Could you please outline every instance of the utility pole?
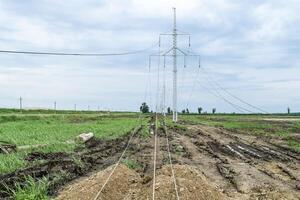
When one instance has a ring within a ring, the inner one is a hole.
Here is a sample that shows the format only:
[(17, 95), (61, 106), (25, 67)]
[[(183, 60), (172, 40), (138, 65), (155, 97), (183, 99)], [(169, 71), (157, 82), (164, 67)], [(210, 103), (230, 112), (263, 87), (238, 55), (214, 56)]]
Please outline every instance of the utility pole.
[(20, 113), (22, 113), (23, 106), (22, 102), (23, 100), (21, 96), (19, 99), (19, 105)]
[(173, 8), (174, 15), (173, 30), (173, 121), (176, 122), (177, 122), (177, 37), (176, 20), (176, 8)]
[(56, 113), (56, 110), (57, 104), (55, 100), (54, 105), (54, 110)]
[(76, 111), (77, 107), (76, 103), (75, 105), (74, 103), (74, 111)]
[[(150, 55), (149, 60), (149, 70), (151, 66), (151, 58), (154, 57), (158, 57), (158, 61), (160, 62), (160, 57), (164, 57), (164, 70), (162, 92), (163, 92), (162, 98), (162, 107), (161, 111), (165, 116), (166, 110), (165, 111), (166, 105), (165, 99), (166, 95), (166, 85), (165, 81), (166, 77), (165, 78), (166, 57), (170, 57), (169, 56), (173, 58), (173, 92), (172, 107), (173, 105), (173, 117), (172, 115), (173, 122), (177, 122), (178, 120), (178, 107), (177, 103), (178, 98), (177, 77), (177, 58), (181, 56), (184, 60), (184, 67), (186, 67), (186, 58), (195, 57), (199, 59), (199, 68), (200, 66), (200, 55), (195, 54), (190, 51), (191, 50), (186, 51), (178, 47), (177, 41), (177, 37), (178, 35), (183, 36), (188, 36), (188, 45), (189, 49), (191, 47), (190, 38), (190, 34), (182, 32), (177, 29), (176, 14), (176, 8), (173, 8), (173, 28), (171, 33), (166, 33), (160, 34), (159, 39), (159, 53)], [(171, 45), (168, 49), (161, 51), (160, 52), (161, 44), (161, 36), (172, 36), (172, 47)], [(159, 79), (159, 71), (158, 74), (157, 78)]]

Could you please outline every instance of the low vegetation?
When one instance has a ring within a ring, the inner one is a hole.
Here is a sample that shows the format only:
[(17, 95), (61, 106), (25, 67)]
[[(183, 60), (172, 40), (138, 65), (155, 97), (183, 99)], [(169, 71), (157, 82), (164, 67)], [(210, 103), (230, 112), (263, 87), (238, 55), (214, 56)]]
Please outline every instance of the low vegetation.
[(124, 159), (126, 160), (123, 160), (123, 163), (130, 169), (136, 169), (141, 167), (140, 164), (133, 160), (128, 159)]
[(47, 189), (48, 191), (49, 184), (48, 180), (45, 178), (39, 181), (35, 181), (32, 177), (28, 177), (26, 181), (25, 186), (21, 186), (20, 184), (16, 183), (16, 186), (14, 190), (11, 190), (12, 196), (15, 200), (48, 200)]
[(19, 148), (26, 147), (24, 150), (9, 154), (0, 154), (0, 174), (11, 172), (17, 169), (22, 168), (29, 164), (23, 159), (27, 154), (33, 151), (50, 152), (60, 152), (58, 151), (71, 152), (77, 146), (73, 143), (69, 141), (73, 140), (78, 135), (85, 132), (93, 132), (96, 137), (110, 139), (119, 137), (126, 133), (135, 127), (140, 123), (137, 114), (129, 113), (115, 113), (105, 114), (101, 113), (97, 114), (82, 114), (78, 113), (72, 114), (22, 114), (12, 113), (9, 115), (4, 114), (0, 115), (0, 141), (5, 141), (17, 145)]
[(292, 148), (296, 150), (300, 151), (300, 141), (296, 140), (291, 137), (295, 133), (300, 135), (300, 117), (298, 116), (272, 115), (228, 115), (216, 114), (214, 115), (182, 115), (181, 119), (183, 123), (186, 121), (191, 122), (195, 124), (200, 124), (212, 126), (225, 128), (235, 132), (242, 133), (265, 136), (277, 137), (282, 139)]

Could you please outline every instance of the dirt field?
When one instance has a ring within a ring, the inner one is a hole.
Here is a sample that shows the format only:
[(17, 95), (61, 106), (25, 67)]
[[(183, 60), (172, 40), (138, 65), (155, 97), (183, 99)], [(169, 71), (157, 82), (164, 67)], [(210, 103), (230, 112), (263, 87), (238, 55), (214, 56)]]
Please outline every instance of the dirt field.
[[(175, 164), (174, 169), (178, 187), (180, 199), (265, 199), (300, 199), (300, 155), (293, 151), (272, 143), (268, 142), (267, 138), (229, 132), (223, 129), (199, 125), (185, 125), (188, 129), (174, 128), (168, 128), (172, 157)], [(152, 134), (150, 138), (135, 137), (125, 157), (139, 164), (137, 168), (131, 169), (124, 165), (119, 166), (98, 199), (152, 199), (153, 152), (154, 138)], [(59, 191), (58, 199), (93, 199), (112, 170), (113, 165), (103, 170), (99, 170), (84, 177), (74, 181)], [(160, 129), (158, 133), (157, 175), (155, 187), (156, 199), (176, 199), (167, 152), (165, 133)]]
[[(184, 122), (184, 125), (167, 127), (169, 138), (171, 155), (180, 199), (194, 200), (243, 199), (300, 199), (300, 154), (283, 145), (278, 137), (271, 138), (266, 136), (254, 136), (246, 133), (232, 132), (227, 129), (201, 125), (195, 125)], [(26, 177), (31, 176), (37, 181), (46, 176), (51, 184), (48, 189), (48, 195), (61, 200), (93, 199), (104, 183), (123, 151), (129, 139), (132, 131), (119, 138), (111, 140), (97, 139), (91, 140), (83, 146), (78, 146), (74, 153), (48, 153), (34, 152), (28, 155), (26, 160), (32, 162), (34, 166), (0, 176), (0, 199), (10, 199), (7, 188), (14, 188), (15, 183), (24, 184)], [(152, 199), (154, 134), (147, 137), (139, 132), (143, 129), (136, 129), (135, 135), (132, 140), (122, 162), (117, 168), (98, 199), (108, 200), (113, 199), (140, 199)], [(155, 188), (155, 199), (176, 199), (176, 195), (168, 155), (166, 133), (161, 127), (157, 134), (157, 164)]]

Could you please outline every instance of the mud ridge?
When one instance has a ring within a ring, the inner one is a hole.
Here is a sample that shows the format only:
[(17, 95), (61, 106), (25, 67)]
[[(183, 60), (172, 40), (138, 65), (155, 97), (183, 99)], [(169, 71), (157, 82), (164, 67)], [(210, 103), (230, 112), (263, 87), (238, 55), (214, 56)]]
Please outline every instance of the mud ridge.
[[(42, 153), (34, 152), (29, 154), (25, 159), (31, 161), (39, 160), (41, 161), (33, 166), (18, 170), (14, 172), (6, 174), (0, 176), (0, 199), (9, 199), (10, 193), (6, 188), (14, 189), (16, 182), (23, 186), (28, 176), (32, 176), (37, 181), (46, 176), (51, 183), (49, 190), (49, 195), (54, 195), (61, 186), (79, 176), (86, 174), (95, 168), (99, 169), (103, 169), (113, 164), (117, 160), (120, 153), (124, 148), (130, 136), (131, 131), (121, 138), (113, 140), (94, 139), (86, 143), (84, 147), (77, 148), (75, 153), (69, 154), (60, 152), (58, 153)], [(137, 131), (141, 131), (140, 127)]]

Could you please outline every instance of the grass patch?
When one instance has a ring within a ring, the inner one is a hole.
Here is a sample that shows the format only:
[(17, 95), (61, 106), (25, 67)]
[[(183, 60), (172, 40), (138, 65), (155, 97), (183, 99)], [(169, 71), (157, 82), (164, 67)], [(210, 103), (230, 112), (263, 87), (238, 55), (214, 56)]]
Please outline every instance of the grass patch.
[(26, 163), (23, 159), (23, 157), (27, 154), (23, 152), (20, 153), (16, 153), (7, 155), (5, 154), (0, 154), (0, 174), (8, 173), (16, 170), (20, 168), (23, 168), (26, 164)]
[(296, 141), (292, 140), (288, 140), (288, 145), (293, 149), (299, 152), (300, 152), (300, 143)]
[(143, 125), (142, 130), (140, 132), (140, 136), (144, 138), (148, 138), (150, 135), (150, 130), (148, 125)]
[(85, 167), (84, 166), (84, 164), (81, 159), (74, 156), (72, 156), (72, 159), (77, 166), (81, 168)]
[(26, 181), (26, 182), (25, 186), (21, 186), (20, 184), (16, 184), (16, 186), (15, 190), (10, 190), (14, 199), (17, 200), (48, 200), (47, 189), (48, 191), (49, 184), (48, 180), (45, 178), (41, 180), (37, 181), (35, 181), (32, 177), (28, 177)]
[(183, 131), (186, 131), (187, 130), (186, 126), (179, 124), (171, 123), (170, 126), (171, 128)]
[(126, 160), (123, 160), (123, 164), (124, 164), (130, 169), (137, 169), (141, 167), (139, 163), (133, 160), (128, 159), (124, 159)]

